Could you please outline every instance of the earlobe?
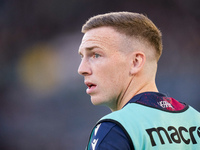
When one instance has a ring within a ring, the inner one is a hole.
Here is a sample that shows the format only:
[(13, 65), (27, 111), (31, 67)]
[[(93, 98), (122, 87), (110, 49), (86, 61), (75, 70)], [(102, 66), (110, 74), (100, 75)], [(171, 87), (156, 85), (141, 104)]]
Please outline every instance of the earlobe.
[(134, 52), (132, 55), (131, 63), (131, 67), (130, 74), (133, 75), (134, 75), (141, 71), (145, 63), (146, 59), (145, 54), (142, 52)]

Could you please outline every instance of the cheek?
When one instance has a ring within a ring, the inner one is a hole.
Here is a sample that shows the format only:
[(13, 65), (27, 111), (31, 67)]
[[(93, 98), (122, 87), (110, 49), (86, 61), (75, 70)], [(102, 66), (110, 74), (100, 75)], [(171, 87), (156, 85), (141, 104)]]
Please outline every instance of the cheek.
[(122, 87), (124, 83), (125, 83), (128, 78), (129, 73), (128, 72), (126, 68), (123, 64), (116, 64), (118, 63), (110, 65), (105, 66), (105, 68), (101, 70), (105, 70), (100, 73), (101, 77), (100, 77), (103, 81), (101, 82), (105, 83), (103, 84), (110, 88), (116, 89)]
[(105, 59), (94, 66), (96, 67), (92, 68), (95, 69), (93, 73), (94, 73), (97, 78), (98, 78), (97, 81), (104, 86), (111, 88), (116, 88), (114, 87), (123, 85), (123, 82), (125, 82), (129, 75), (128, 66), (126, 60), (123, 60), (119, 59), (112, 57), (114, 58), (106, 59)]
[(109, 68), (110, 72), (110, 76), (112, 80), (113, 78), (114, 82), (119, 82), (125, 80), (128, 76), (129, 75), (127, 66), (125, 65), (127, 64), (121, 63), (116, 63), (111, 67)]
[(99, 73), (99, 77), (105, 81), (103, 82), (109, 82), (113, 83), (111, 82), (115, 83), (118, 79), (120, 79), (121, 74), (120, 76), (121, 69), (118, 68), (118, 66), (117, 68), (115, 64), (110, 65), (110, 64), (105, 65), (107, 66), (101, 67), (100, 67), (101, 69)]

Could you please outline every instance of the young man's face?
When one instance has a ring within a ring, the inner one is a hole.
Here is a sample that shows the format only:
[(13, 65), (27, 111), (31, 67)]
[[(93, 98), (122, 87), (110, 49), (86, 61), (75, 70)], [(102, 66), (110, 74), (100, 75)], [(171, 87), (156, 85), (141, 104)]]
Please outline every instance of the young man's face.
[(88, 88), (87, 88), (86, 92), (91, 96), (91, 100), (94, 105), (104, 104), (112, 109), (116, 109), (119, 104), (118, 100), (121, 98), (124, 93), (131, 78), (129, 73), (130, 65), (127, 54), (123, 53), (123, 49), (126, 49), (123, 39), (124, 34), (123, 36), (110, 27), (102, 27), (93, 29), (87, 31), (83, 37), (82, 42), (79, 49), (79, 52), (82, 58), (78, 71), (82, 75), (84, 76), (84, 81)]

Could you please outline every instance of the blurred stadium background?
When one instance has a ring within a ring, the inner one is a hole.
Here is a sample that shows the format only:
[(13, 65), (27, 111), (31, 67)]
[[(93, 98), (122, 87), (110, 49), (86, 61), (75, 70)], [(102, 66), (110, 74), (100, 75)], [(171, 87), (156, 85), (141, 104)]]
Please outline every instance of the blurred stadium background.
[(104, 115), (110, 112), (107, 108), (100, 106), (93, 106), (90, 101), (89, 97), (85, 93), (86, 88), (83, 83), (83, 78), (77, 74), (77, 69), (80, 62), (80, 57), (77, 52), (82, 36), (80, 32), (82, 24), (90, 17), (102, 13), (117, 11), (131, 11), (146, 14), (161, 30), (163, 34), (164, 49), (163, 54), (159, 63), (158, 73), (156, 82), (160, 91), (181, 101), (191, 105), (200, 111), (200, 98), (199, 100), (200, 79), (200, 1), (196, 0), (97, 0), (0, 0), (0, 107), (0, 150), (79, 150), (84, 149), (87, 143), (90, 131), (97, 120)]

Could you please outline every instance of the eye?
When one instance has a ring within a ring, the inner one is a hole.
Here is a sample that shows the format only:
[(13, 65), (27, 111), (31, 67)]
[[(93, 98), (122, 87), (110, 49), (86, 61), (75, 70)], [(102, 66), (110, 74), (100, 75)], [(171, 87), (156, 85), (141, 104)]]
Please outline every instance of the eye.
[(93, 55), (93, 58), (97, 58), (101, 56), (100, 55), (96, 53)]
[(79, 52), (79, 54), (82, 60), (83, 57), (83, 54)]

